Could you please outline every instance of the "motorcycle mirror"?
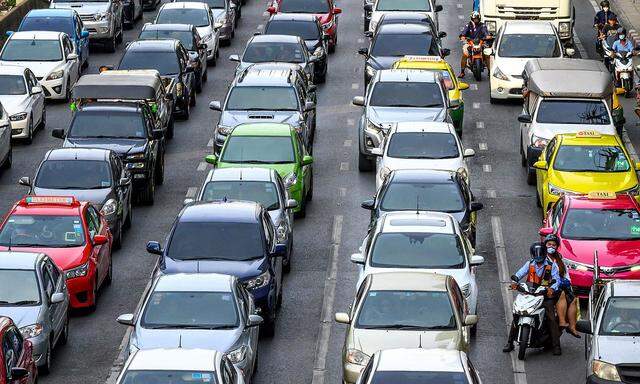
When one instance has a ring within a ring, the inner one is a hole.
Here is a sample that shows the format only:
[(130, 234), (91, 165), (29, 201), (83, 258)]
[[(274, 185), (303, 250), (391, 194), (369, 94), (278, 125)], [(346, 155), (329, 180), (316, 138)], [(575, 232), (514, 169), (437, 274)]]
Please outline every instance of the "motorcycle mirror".
[(486, 56), (489, 56), (493, 54), (493, 49), (491, 48), (486, 48), (483, 50), (483, 54)]
[(575, 49), (571, 48), (566, 48), (565, 53), (568, 57), (571, 57), (575, 55)]

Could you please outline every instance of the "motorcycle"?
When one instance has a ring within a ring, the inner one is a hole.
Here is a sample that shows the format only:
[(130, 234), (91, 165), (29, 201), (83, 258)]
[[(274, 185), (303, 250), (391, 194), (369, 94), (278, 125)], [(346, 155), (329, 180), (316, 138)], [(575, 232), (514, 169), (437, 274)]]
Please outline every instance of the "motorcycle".
[(518, 333), (516, 339), (518, 346), (518, 352), (517, 356), (519, 360), (524, 360), (527, 348), (542, 348), (551, 346), (551, 338), (545, 315), (545, 309), (542, 305), (547, 291), (547, 287), (541, 286), (537, 288), (530, 287), (527, 283), (519, 283), (516, 289), (519, 293), (514, 302), (512, 310), (514, 319), (517, 321)]
[(617, 40), (617, 35), (608, 35), (601, 41), (602, 45), (602, 54), (604, 63), (607, 68), (610, 72), (614, 72), (613, 57), (615, 53), (612, 48), (613, 43)]
[(485, 57), (483, 52), (486, 45), (485, 41), (480, 39), (473, 39), (475, 40), (468, 39), (467, 43), (469, 46), (471, 51), (467, 58), (467, 68), (470, 69), (473, 74), (476, 81), (481, 81), (483, 72), (485, 68)]
[(632, 58), (634, 54), (631, 50), (630, 52), (616, 52), (612, 55), (613, 59), (614, 74), (616, 81), (616, 86), (623, 88), (625, 97), (631, 97), (634, 86), (634, 75), (633, 62)]

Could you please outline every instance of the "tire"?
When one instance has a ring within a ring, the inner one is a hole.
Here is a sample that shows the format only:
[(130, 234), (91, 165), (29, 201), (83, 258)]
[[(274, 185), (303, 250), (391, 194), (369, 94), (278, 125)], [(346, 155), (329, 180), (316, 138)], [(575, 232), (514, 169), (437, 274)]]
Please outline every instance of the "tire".
[(94, 300), (92, 304), (88, 308), (90, 312), (94, 312), (95, 311), (97, 307), (98, 297), (98, 291), (99, 293), (97, 278), (96, 279), (93, 289), (93, 294)]
[(474, 337), (475, 338), (477, 334), (477, 324), (476, 324), (471, 327), (470, 332), (471, 337)]
[(118, 226), (117, 235), (116, 234), (112, 235), (114, 236), (113, 243), (113, 247), (116, 251), (122, 247), (122, 242), (123, 224), (119, 222)]
[(129, 200), (128, 210), (128, 214), (124, 222), (123, 228), (130, 229), (132, 225), (132, 216), (133, 212), (132, 208), (131, 197)]
[(154, 204), (155, 184), (155, 172), (156, 171), (152, 172), (152, 178), (148, 183), (146, 188), (141, 192), (140, 191), (139, 199), (142, 204), (150, 206)]
[(104, 282), (107, 285), (111, 285), (113, 280), (113, 260), (114, 259), (110, 258), (108, 274), (107, 275)]
[(525, 358), (526, 350), (528, 345), (529, 335), (531, 330), (529, 326), (527, 325), (523, 325), (521, 331), (519, 340), (518, 351), (518, 360), (524, 360)]
[(119, 44), (123, 42), (123, 37), (124, 21), (124, 17), (123, 15), (121, 22), (119, 33), (116, 37), (115, 40), (116, 43)]
[(536, 185), (536, 172), (534, 168), (528, 167), (525, 163), (527, 175), (526, 176), (526, 180), (528, 185)]
[(369, 172), (373, 171), (375, 167), (374, 162), (361, 153), (359, 153), (358, 158), (358, 168), (360, 172)]
[(293, 252), (293, 241), (292, 239), (290, 246), (289, 252), (289, 256), (286, 263), (283, 262), (283, 273), (288, 274), (291, 272), (291, 267)]
[(41, 119), (39, 125), (39, 129), (44, 130), (46, 126), (46, 107), (43, 107), (43, 109)]
[(522, 167), (526, 167), (527, 165), (527, 160), (525, 156), (523, 147), (522, 146), (522, 138), (521, 136), (520, 145), (521, 165)]
[(189, 120), (190, 116), (190, 102), (186, 102), (184, 108), (183, 107), (182, 118), (184, 120)]
[(51, 371), (51, 357), (52, 349), (51, 345), (53, 341), (53, 339), (50, 335), (49, 342), (47, 348), (45, 360), (45, 362), (42, 366), (38, 367), (38, 370), (40, 374), (44, 374), (45, 375), (50, 373)]
[(67, 313), (64, 326), (63, 325), (62, 333), (59, 337), (58, 342), (59, 345), (67, 345), (69, 337), (69, 317), (68, 313)]
[(156, 185), (162, 185), (164, 181), (164, 154), (160, 154), (161, 157), (159, 161), (159, 164), (156, 165), (155, 170), (155, 177)]
[(29, 116), (29, 123), (27, 128), (28, 130), (28, 134), (24, 141), (27, 144), (31, 144), (33, 141), (33, 136), (34, 132), (33, 125), (33, 120), (32, 116)]
[(207, 67), (204, 71), (204, 73), (202, 79), (203, 82), (207, 82), (208, 80), (208, 69)]
[(326, 82), (327, 72), (327, 68), (325, 68), (325, 69), (321, 75), (316, 75), (314, 79), (317, 85), (318, 84), (323, 84)]
[(313, 172), (311, 172), (310, 181), (310, 185), (309, 189), (307, 193), (306, 200), (307, 202), (312, 201), (313, 197)]
[(270, 338), (274, 336), (275, 332), (275, 320), (271, 318), (270, 317), (261, 327), (260, 332), (263, 336), (268, 337)]
[(542, 208), (541, 198), (536, 188), (536, 205), (538, 208)]
[(167, 128), (166, 134), (166, 138), (169, 140), (173, 139), (174, 135), (174, 118), (172, 113)]
[(195, 89), (196, 93), (201, 93), (203, 88), (203, 76), (201, 73), (199, 77), (198, 75), (198, 79), (196, 82)]
[(335, 53), (336, 49), (337, 41), (336, 44), (331, 45), (330, 44), (328, 48), (328, 52), (331, 54)]
[(305, 218), (306, 216), (306, 205), (307, 201), (306, 200), (306, 196), (303, 196), (303, 198), (301, 204), (301, 209), (294, 215), (296, 219), (297, 218)]
[(105, 51), (109, 53), (114, 53), (116, 50), (116, 37), (114, 33), (114, 36), (106, 42), (105, 41), (104, 47)]
[(190, 92), (189, 103), (190, 107), (195, 107), (196, 105), (196, 93), (192, 91)]
[(6, 170), (6, 169), (10, 169), (12, 165), (12, 147), (10, 143), (10, 146), (9, 151), (6, 158), (5, 159), (3, 165), (2, 163), (2, 168)]
[(480, 59), (475, 59), (473, 63), (472, 71), (475, 79), (477, 81), (481, 81), (482, 79), (482, 60)]

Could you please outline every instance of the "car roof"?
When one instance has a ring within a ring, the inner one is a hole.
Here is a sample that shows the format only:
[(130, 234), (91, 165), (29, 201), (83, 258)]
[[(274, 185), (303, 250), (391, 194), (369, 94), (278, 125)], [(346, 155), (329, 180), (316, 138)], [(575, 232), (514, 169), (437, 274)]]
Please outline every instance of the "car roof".
[(58, 40), (64, 34), (63, 32), (45, 31), (21, 31), (15, 32), (8, 38), (10, 39), (31, 40)]
[(189, 24), (147, 24), (143, 26), (142, 31), (154, 30), (165, 31), (192, 31), (193, 25)]
[(45, 156), (45, 161), (48, 160), (98, 160), (103, 161), (108, 160), (111, 151), (106, 149), (94, 148), (69, 147), (65, 148), (61, 148), (49, 150)]
[(443, 170), (428, 170), (424, 169), (416, 170), (411, 170), (408, 169), (404, 170), (396, 170), (392, 171), (392, 176), (390, 179), (394, 182), (440, 182), (438, 183), (447, 182), (454, 182), (453, 176), (454, 176), (456, 172)]
[(261, 85), (284, 86), (290, 86), (290, 77), (292, 74), (292, 68), (289, 66), (283, 66), (272, 63), (266, 63), (270, 65), (259, 65), (255, 64), (248, 67), (238, 78), (235, 86), (252, 86)]
[(85, 104), (78, 107), (78, 112), (87, 111), (113, 111), (135, 113), (139, 113), (141, 110), (140, 106), (134, 102), (100, 102), (98, 103)]
[(73, 199), (73, 203), (69, 204), (57, 203), (43, 203), (29, 204), (24, 201), (31, 196), (27, 196), (15, 203), (9, 215), (41, 215), (64, 216), (79, 216), (84, 209), (89, 203), (82, 201), (78, 201), (74, 198), (70, 196), (43, 196), (43, 198), (56, 198)]
[(178, 2), (171, 2), (163, 4), (159, 12), (165, 9), (204, 9), (209, 10), (209, 7), (207, 3), (203, 2), (183, 1)]
[(405, 232), (430, 233), (455, 234), (455, 220), (450, 214), (438, 212), (422, 211), (411, 212), (407, 211), (388, 212), (381, 216), (382, 225), (379, 232), (388, 233), (403, 233)]
[(233, 276), (215, 273), (178, 273), (176, 274), (164, 274), (157, 277), (153, 291), (176, 292), (232, 292), (232, 284), (234, 280)]
[[(126, 47), (125, 54), (129, 51), (155, 52), (159, 51), (164, 52), (174, 52), (179, 41), (174, 39), (160, 39), (154, 40), (145, 39), (141, 40), (137, 40), (132, 42)], [(172, 3), (166, 3), (169, 4), (174, 4)]]
[(383, 291), (387, 290), (412, 291), (447, 291), (447, 280), (451, 277), (444, 275), (428, 272), (383, 272), (381, 273), (371, 274), (369, 278), (371, 282), (369, 289)]
[(628, 194), (616, 194), (614, 198), (597, 198), (596, 196), (582, 195), (564, 195), (565, 202), (569, 208), (582, 209), (638, 209), (637, 203), (636, 203), (634, 198)]
[(55, 8), (44, 8), (42, 9), (33, 9), (24, 17), (72, 17), (77, 12), (73, 9)]
[[(560, 145), (573, 145), (578, 146), (582, 145), (589, 146), (616, 145), (620, 146), (621, 144), (618, 139), (616, 135), (595, 133), (595, 136), (591, 135), (587, 136), (581, 136), (581, 132), (576, 133), (570, 133), (560, 134), (556, 135), (560, 138)], [(584, 131), (587, 132), (593, 132), (595, 131)]]
[(516, 20), (512, 20), (510, 21), (506, 21), (504, 25), (504, 34), (555, 34), (554, 28), (550, 22), (538, 21)]
[(24, 72), (26, 68), (26, 67), (19, 66), (13, 65), (3, 65), (1, 66), (0, 67), (0, 74), (5, 75), (17, 75), (24, 76)]
[(400, 132), (401, 133), (413, 132), (417, 133), (421, 132), (438, 133), (453, 133), (455, 130), (453, 124), (446, 122), (430, 122), (426, 121), (424, 122), (398, 122), (393, 126), (392, 133)]
[(279, 13), (271, 16), (268, 22), (275, 21), (301, 21), (312, 22), (316, 23), (318, 18), (313, 14), (306, 14), (284, 13)]
[(247, 123), (236, 126), (230, 135), (231, 136), (291, 136), (292, 127), (288, 124), (284, 123)]
[(213, 202), (195, 202), (184, 207), (179, 216), (179, 222), (220, 222), (255, 223), (259, 221), (259, 212), (263, 209), (261, 205), (255, 202), (243, 201), (215, 201)]
[(36, 262), (41, 258), (45, 256), (44, 254), (35, 252), (27, 252), (5, 251), (0, 251), (0, 269), (9, 269), (30, 270), (34, 270)]
[(610, 287), (611, 296), (616, 297), (638, 297), (640, 290), (640, 281), (635, 280), (614, 280), (609, 283)]
[(245, 167), (239, 167), (237, 168), (216, 168), (210, 171), (207, 177), (207, 181), (267, 181), (274, 182), (276, 175), (276, 170), (268, 168)]
[(386, 69), (378, 71), (378, 81), (397, 82), (403, 81), (412, 82), (431, 82), (435, 83), (440, 76), (437, 72), (431, 71), (427, 71), (416, 69)]
[(216, 363), (220, 358), (220, 353), (214, 350), (179, 348), (174, 349), (156, 349), (138, 350), (131, 356), (130, 361), (127, 367), (128, 370), (168, 370), (216, 372)]
[(435, 348), (434, 349), (414, 348), (400, 348), (396, 349), (388, 349), (378, 352), (379, 356), (376, 371), (390, 371), (433, 372), (464, 372), (464, 368), (462, 361), (467, 357), (464, 352), (456, 350)]
[(295, 35), (265, 34), (255, 35), (249, 40), (249, 44), (255, 42), (275, 42), (294, 43), (298, 43), (302, 40), (299, 36)]
[(381, 25), (377, 30), (377, 34), (432, 34), (431, 27), (426, 24), (408, 23), (391, 23)]

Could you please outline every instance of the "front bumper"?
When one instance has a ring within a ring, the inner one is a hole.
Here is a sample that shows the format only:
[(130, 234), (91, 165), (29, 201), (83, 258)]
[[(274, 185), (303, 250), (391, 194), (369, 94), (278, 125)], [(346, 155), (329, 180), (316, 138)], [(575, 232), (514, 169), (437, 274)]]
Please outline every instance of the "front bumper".
[(70, 307), (74, 309), (91, 307), (95, 300), (93, 293), (93, 282), (96, 277), (95, 275), (95, 271), (91, 266), (86, 276), (73, 278), (66, 280), (68, 290), (70, 299)]
[(65, 89), (64, 75), (62, 78), (54, 80), (39, 79), (39, 83), (43, 89), (44, 94), (46, 99), (64, 99), (66, 96), (66, 87)]
[(10, 121), (11, 129), (11, 139), (22, 139), (28, 137), (28, 125), (29, 119), (28, 117), (24, 119), (17, 121)]
[(364, 366), (355, 364), (347, 363), (343, 363), (343, 381), (348, 384), (355, 384), (361, 372), (364, 368)]
[(586, 384), (619, 384), (622, 382), (618, 381), (613, 381), (601, 379), (597, 377), (594, 375), (589, 375), (586, 380)]
[(114, 30), (111, 27), (111, 20), (93, 21), (87, 21), (83, 20), (85, 28), (89, 31), (89, 40), (95, 40), (108, 39), (113, 37)]
[[(587, 297), (592, 286), (593, 282), (593, 271), (591, 270), (583, 271), (567, 268), (568, 269), (573, 289), (576, 296), (584, 298)], [(605, 279), (626, 280), (640, 280), (640, 271), (612, 272), (614, 273), (608, 274), (603, 272), (601, 267), (600, 277)], [(586, 262), (590, 264), (594, 261), (590, 260)], [(571, 263), (568, 259), (566, 263)]]
[(490, 95), (491, 97), (497, 99), (522, 99), (522, 94), (523, 80), (510, 77), (510, 80), (503, 80), (496, 78), (492, 75), (490, 77), (490, 88), (491, 86)]

